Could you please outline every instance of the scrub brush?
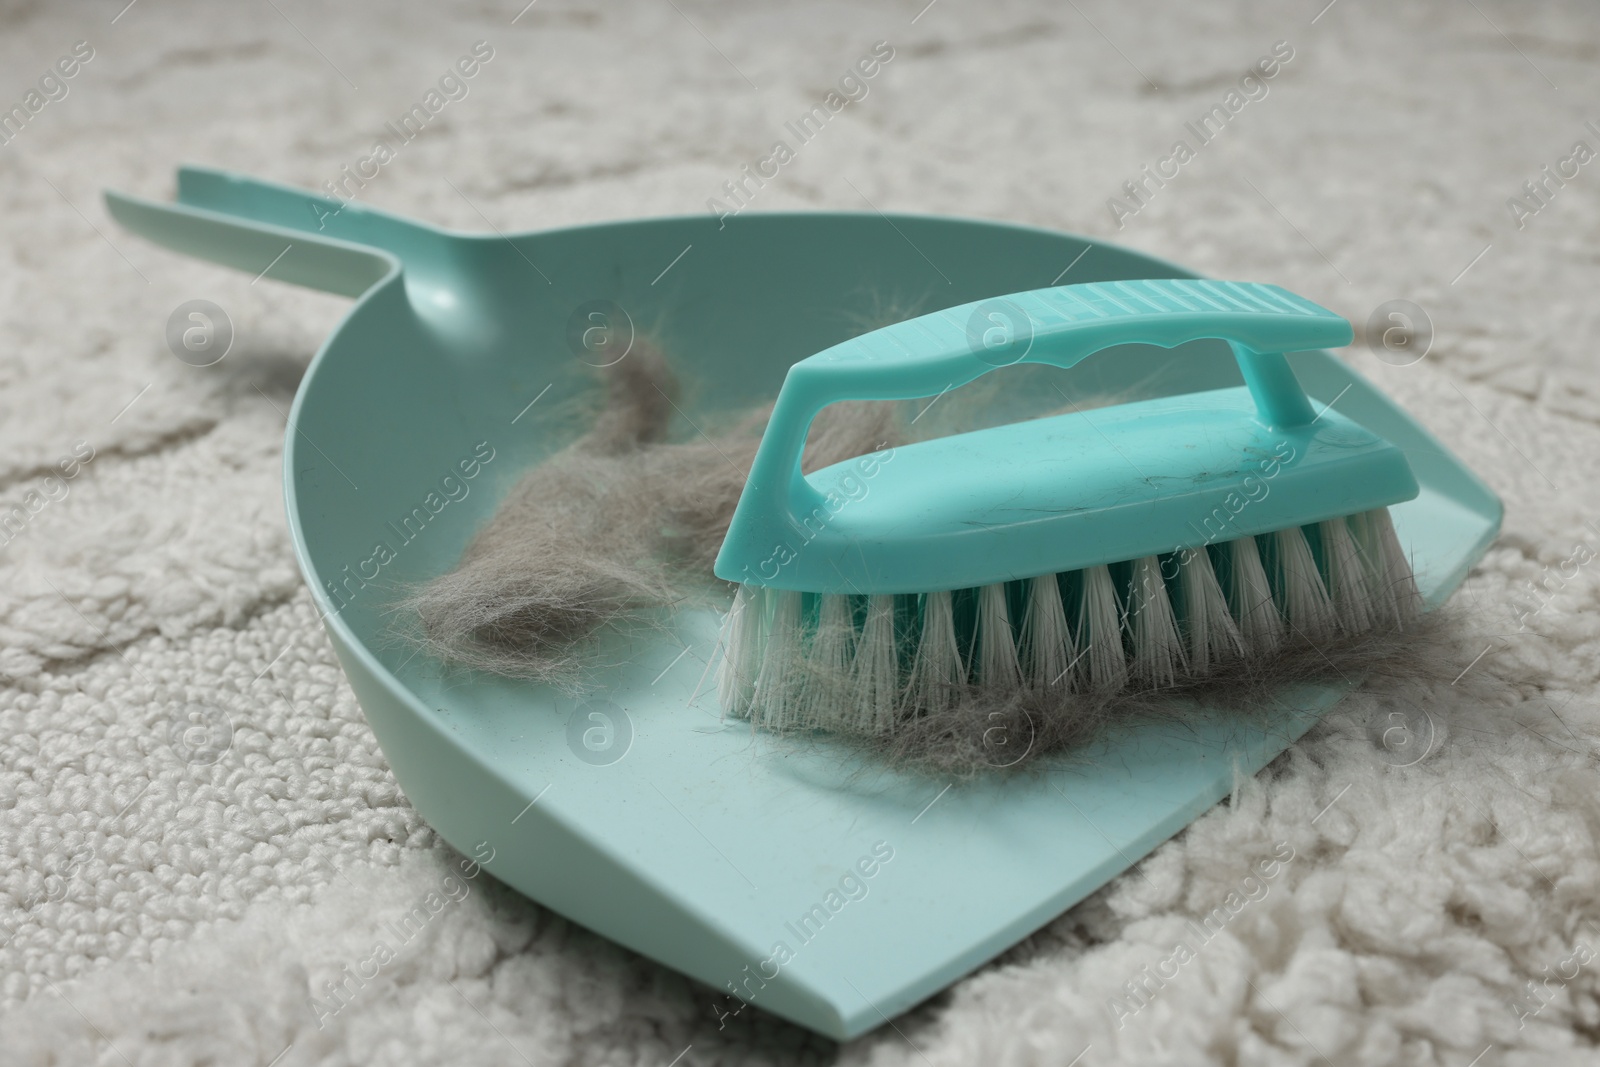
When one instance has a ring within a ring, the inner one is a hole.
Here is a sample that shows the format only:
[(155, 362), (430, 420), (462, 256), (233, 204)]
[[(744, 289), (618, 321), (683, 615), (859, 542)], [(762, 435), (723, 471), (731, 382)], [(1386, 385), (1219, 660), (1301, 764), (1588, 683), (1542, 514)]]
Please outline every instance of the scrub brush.
[[(1314, 411), (1283, 353), (1349, 344), (1352, 327), (1338, 315), (1273, 285), (1197, 280), (1147, 280), (1068, 285), (960, 306), (875, 330), (791, 366), (716, 561), (716, 576), (739, 584), (724, 630), (719, 685), (723, 709), (773, 729), (819, 728), (881, 736), (906, 719), (1018, 692), (1094, 698), (1244, 672), (1289, 648), (1414, 627), (1423, 605), (1387, 508), (1417, 496), (1419, 486), (1401, 450), (1335, 410)], [(801, 451), (815, 415), (835, 401), (934, 398), (1001, 366), (1028, 361), (1069, 368), (1095, 352), (1132, 342), (1168, 347), (1217, 338), (1231, 346), (1246, 384), (981, 429), (867, 454), (802, 476)]]

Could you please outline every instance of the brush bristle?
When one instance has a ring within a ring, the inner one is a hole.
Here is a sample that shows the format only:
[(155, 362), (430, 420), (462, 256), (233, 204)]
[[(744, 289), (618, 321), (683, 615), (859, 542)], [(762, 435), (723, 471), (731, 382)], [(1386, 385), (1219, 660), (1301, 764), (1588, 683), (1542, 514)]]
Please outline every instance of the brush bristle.
[(1132, 678), (1149, 689), (1171, 686), (1181, 674), (1188, 673), (1176, 619), (1158, 558), (1151, 556), (1134, 560), (1129, 590), (1126, 624), (1129, 646), (1129, 672)]
[(1295, 527), (1264, 535), (1274, 600), (1286, 624), (1293, 633), (1313, 643), (1325, 642), (1334, 636), (1338, 628), (1335, 612), (1303, 530)]
[(1065, 686), (1074, 663), (1075, 651), (1057, 575), (1049, 574), (1032, 579), (1028, 588), (1028, 611), (1021, 635), (1025, 676), (1038, 688), (1051, 689)]
[(992, 584), (980, 588), (978, 600), (978, 622), (976, 626), (975, 683), (986, 686), (1018, 687), (1022, 678), (1007, 601), (1007, 587), (1002, 584)]
[(965, 672), (957, 642), (951, 594), (948, 590), (924, 594), (921, 617), (921, 634), (914, 660), (907, 694), (908, 704), (937, 714), (954, 705), (960, 687), (965, 684)]
[(1254, 537), (1245, 537), (1224, 543), (1223, 548), (1229, 579), (1227, 599), (1240, 630), (1246, 652), (1264, 655), (1276, 650), (1283, 642), (1285, 629)]
[(866, 615), (853, 663), (852, 681), (853, 708), (845, 709), (850, 721), (864, 732), (881, 733), (891, 729), (899, 709), (900, 669), (895, 630), (895, 597), (891, 595), (874, 595), (867, 598)]
[(1108, 566), (1100, 565), (1081, 570), (1082, 589), (1076, 614), (1076, 630), (1084, 688), (1100, 691), (1119, 690), (1126, 684), (1128, 671), (1126, 656), (1121, 637), (1121, 607)]
[(1214, 665), (1237, 659), (1245, 655), (1245, 644), (1238, 624), (1230, 613), (1227, 598), (1219, 582), (1208, 550), (1202, 546), (1174, 559), (1189, 666), (1192, 673), (1203, 676)]
[(1365, 632), (1414, 628), (1422, 611), (1422, 599), (1386, 508), (1355, 516), (1105, 565), (971, 588), (912, 594), (811, 594), (741, 586), (725, 623), (720, 688), (724, 709), (773, 729), (820, 728), (869, 735), (889, 734), (907, 716), (944, 713), (973, 691), (1051, 690), (1098, 694), (1166, 688), (1272, 656), (1292, 642), (1322, 643)]

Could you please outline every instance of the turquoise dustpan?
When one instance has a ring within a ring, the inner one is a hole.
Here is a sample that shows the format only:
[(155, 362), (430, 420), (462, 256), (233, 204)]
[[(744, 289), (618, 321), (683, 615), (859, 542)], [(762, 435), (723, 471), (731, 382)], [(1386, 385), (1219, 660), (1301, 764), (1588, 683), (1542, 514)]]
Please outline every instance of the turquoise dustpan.
[[(705, 666), (716, 640), (716, 617), (687, 613), (657, 638), (617, 642), (605, 688), (580, 702), (532, 685), (448, 672), (392, 636), (385, 611), (398, 585), (447, 571), (518, 475), (577, 432), (554, 415), (561, 401), (596, 387), (590, 364), (625, 349), (629, 321), (649, 329), (695, 389), (684, 420), (773, 398), (789, 365), (856, 333), (882, 299), (921, 298), (919, 312), (1063, 282), (1192, 276), (1159, 260), (1065, 234), (963, 219), (825, 213), (650, 219), (506, 236), (452, 234), (365, 208), (214, 171), (182, 169), (176, 205), (107, 193), (111, 213), (128, 228), (182, 253), (359, 299), (310, 366), (294, 404), (285, 446), (285, 497), (296, 553), (349, 679), (409, 801), (447, 841), (507, 883), (574, 921), (708, 984), (707, 1013), (732, 1011), (738, 998), (837, 1039), (856, 1037), (940, 990), (1106, 883), (1225, 795), (1237, 772), (1254, 773), (1306, 730), (1344, 691), (1312, 684), (1288, 694), (1278, 721), (1250, 724), (1199, 709), (1186, 726), (1137, 728), (1043, 774), (952, 783), (882, 771), (824, 740), (799, 749), (723, 719)], [(1393, 512), (1429, 603), (1445, 598), (1497, 533), (1497, 499), (1430, 435), (1332, 355), (1317, 350), (1290, 357), (1308, 393), (1403, 448), (1422, 491)], [(1074, 389), (1132, 399), (1239, 385), (1239, 371), (1226, 345), (1205, 340), (1170, 350), (1131, 345), (1070, 372)]]

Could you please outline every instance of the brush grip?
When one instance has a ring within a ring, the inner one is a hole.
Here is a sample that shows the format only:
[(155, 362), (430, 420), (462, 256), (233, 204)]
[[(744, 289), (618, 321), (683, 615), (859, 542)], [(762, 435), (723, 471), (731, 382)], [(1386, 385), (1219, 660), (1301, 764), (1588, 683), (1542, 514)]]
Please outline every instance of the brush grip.
[(1278, 287), (1264, 284), (1182, 279), (1086, 283), (1032, 291), (965, 304), (872, 331), (811, 356), (790, 368), (757, 454), (745, 494), (751, 507), (779, 507), (799, 515), (813, 505), (816, 494), (799, 472), (800, 457), (811, 422), (823, 408), (838, 401), (908, 399), (940, 395), (1000, 367), (1021, 363), (1045, 363), (1068, 369), (1095, 352), (1118, 345), (1140, 343), (1170, 348), (1199, 339), (1222, 339), (1232, 346), (1262, 422), (1270, 426), (1304, 425), (1314, 418), (1310, 403), (1282, 353), (1346, 345), (1353, 339), (1351, 326), (1343, 317)]
[(1164, 279), (1070, 285), (981, 300), (911, 319), (850, 339), (803, 360), (791, 369), (790, 377), (820, 377), (840, 393), (834, 399), (906, 399), (933, 395), (970, 381), (993, 369), (1018, 363), (1046, 363), (1067, 369), (1094, 352), (1120, 344), (1141, 343), (1168, 347), (1203, 338), (1227, 339), (1238, 349), (1269, 353), (1342, 346), (1351, 341), (1351, 326), (1339, 315), (1273, 285), (1182, 279)]

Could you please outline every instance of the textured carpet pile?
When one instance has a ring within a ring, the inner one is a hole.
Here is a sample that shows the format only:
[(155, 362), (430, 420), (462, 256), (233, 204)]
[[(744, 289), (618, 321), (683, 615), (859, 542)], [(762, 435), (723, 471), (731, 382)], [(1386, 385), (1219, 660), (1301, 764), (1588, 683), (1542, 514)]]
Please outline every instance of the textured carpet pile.
[[(750, 5), (639, 0), (587, 9), (559, 0), (417, 4), (0, 3), (0, 107), (28, 113), (0, 149), (0, 511), (13, 517), (0, 534), (0, 1062), (7, 1064), (792, 1064), (1592, 1064), (1600, 1038), (1600, 509), (1600, 374), (1593, 365), (1600, 202), (1600, 122), (1600, 15), (1581, 3), (1161, 5), (968, 3)], [(1482, 473), (1507, 502), (1505, 532), (1459, 596), (1467, 620), (1457, 655), (1426, 692), (1360, 694), (1234, 796), (1110, 885), (953, 989), (857, 1042), (839, 1047), (751, 1009), (719, 1023), (714, 993), (583, 932), (499, 887), (441, 844), (405, 802), (338, 668), (293, 564), (278, 486), (284, 416), (303, 368), (348, 303), (173, 256), (121, 232), (98, 203), (102, 185), (167, 198), (178, 162), (205, 163), (312, 188), (335, 179), (481, 40), (493, 58), (362, 190), (364, 201), (460, 229), (509, 231), (619, 217), (701, 211), (882, 40), (894, 58), (752, 198), (749, 207), (968, 213), (1108, 237), (1213, 275), (1279, 282), (1364, 324), (1388, 300), (1412, 301), (1431, 323), (1427, 357), (1409, 366), (1354, 345), (1350, 359)], [(199, 297), (224, 307), (237, 333), (226, 359), (203, 369), (175, 360), (163, 336), (172, 309)], [(1206, 144), (1189, 132), (1262, 56), (1292, 54)], [(1196, 150), (1161, 184), (1147, 180), (1182, 138)], [(429, 918), (402, 942), (392, 924), (422, 904)]]

